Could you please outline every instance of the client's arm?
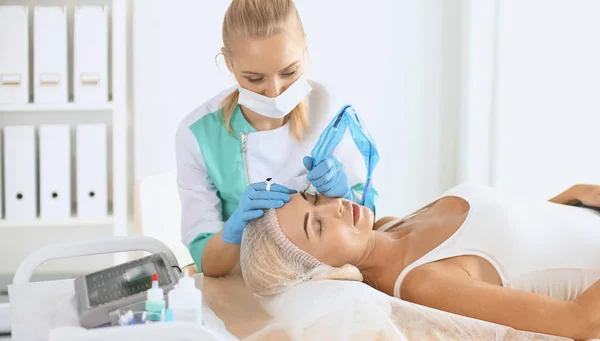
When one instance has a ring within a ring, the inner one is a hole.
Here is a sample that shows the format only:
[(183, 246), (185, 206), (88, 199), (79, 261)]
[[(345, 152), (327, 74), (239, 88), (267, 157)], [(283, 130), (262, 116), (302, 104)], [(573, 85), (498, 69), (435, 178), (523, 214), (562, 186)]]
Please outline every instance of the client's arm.
[[(404, 300), (436, 309), (511, 327), (515, 329), (567, 337), (577, 340), (584, 340), (600, 336), (598, 324), (593, 323), (594, 317), (590, 314), (594, 309), (598, 310), (600, 295), (596, 294), (594, 307), (589, 306), (589, 302), (594, 300), (567, 302), (540, 295), (502, 287), (475, 280), (461, 268), (446, 263), (431, 263), (411, 271), (402, 284), (401, 293)], [(595, 283), (590, 290), (595, 288), (596, 292), (600, 292), (600, 283)]]
[(571, 187), (565, 191), (554, 197), (549, 200), (551, 202), (567, 205), (573, 205), (581, 203), (587, 206), (600, 207), (600, 186), (598, 185), (579, 184)]

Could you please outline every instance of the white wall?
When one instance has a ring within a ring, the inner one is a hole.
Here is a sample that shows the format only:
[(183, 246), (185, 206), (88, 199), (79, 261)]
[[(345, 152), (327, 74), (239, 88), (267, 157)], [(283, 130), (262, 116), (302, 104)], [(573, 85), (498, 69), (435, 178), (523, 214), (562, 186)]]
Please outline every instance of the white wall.
[(461, 24), (462, 32), (461, 50), (464, 52), (461, 56), (460, 99), (460, 120), (457, 133), (459, 142), (457, 161), (457, 182), (464, 182), (469, 181), (489, 184), (491, 180), (491, 165), (490, 152), (492, 144), (492, 130), (495, 96), (496, 74), (496, 59), (497, 4), (496, 0), (479, 0), (464, 2)]
[(150, 175), (173, 169), (175, 164), (174, 145), (174, 137), (178, 123), (185, 115), (224, 87), (233, 84), (226, 67), (221, 62), (222, 72), (216, 67), (215, 58), (221, 46), (221, 25), (222, 17), (229, 2), (222, 0), (205, 1), (183, 0), (170, 1), (164, 0), (134, 0), (134, 107), (135, 179), (138, 180)]
[[(335, 90), (357, 108), (375, 139), (382, 158), (375, 175), (381, 197), (380, 214), (402, 214), (417, 207), (454, 184), (455, 176), (456, 131), (459, 100), (461, 0), (410, 1), (384, 0), (366, 2), (362, 0), (330, 0), (326, 1), (296, 0), (307, 32), (311, 61), (309, 75)], [(136, 179), (174, 169), (174, 133), (179, 121), (184, 115), (233, 81), (223, 63), (219, 71), (213, 59), (221, 47), (221, 21), (229, 0), (202, 1), (186, 0), (171, 1), (161, 0), (138, 0), (135, 4), (135, 101)]]
[(592, 0), (558, 1), (531, 0), (525, 1), (507, 0), (500, 3), (499, 23), (497, 98), (493, 172), (493, 181), (497, 186), (535, 197), (549, 197), (576, 182), (600, 183), (600, 159), (598, 155), (600, 120), (600, 22), (597, 17), (600, 12), (600, 2)]
[(468, 15), (468, 22), (477, 24), (467, 28), (466, 36), (472, 39), (466, 46), (468, 53), (466, 80), (472, 82), (463, 86), (464, 116), (468, 118), (463, 124), (462, 138), (461, 178), (482, 180), (498, 188), (534, 198), (547, 199), (576, 183), (600, 183), (600, 159), (596, 157), (600, 123), (600, 34), (600, 24), (596, 15), (600, 10), (600, 3), (593, 0), (561, 1), (527, 0), (506, 0), (500, 1), (484, 0), (475, 4), (471, 0), (469, 8), (474, 16)]

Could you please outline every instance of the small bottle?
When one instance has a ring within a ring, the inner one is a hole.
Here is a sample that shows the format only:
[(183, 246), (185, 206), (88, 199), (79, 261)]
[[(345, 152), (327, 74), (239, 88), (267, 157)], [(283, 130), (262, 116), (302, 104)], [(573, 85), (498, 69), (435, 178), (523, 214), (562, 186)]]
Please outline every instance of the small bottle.
[(176, 322), (185, 321), (189, 322), (202, 323), (202, 301), (203, 299), (201, 290), (196, 288), (194, 279), (190, 277), (186, 268), (183, 277), (180, 278), (177, 286), (168, 293), (168, 298), (169, 308), (172, 320)]
[(145, 309), (147, 313), (147, 320), (151, 322), (157, 322), (162, 320), (163, 312), (165, 308), (164, 292), (162, 288), (159, 287), (158, 280), (158, 274), (154, 273), (152, 276), (152, 287), (147, 292), (147, 299), (145, 303)]

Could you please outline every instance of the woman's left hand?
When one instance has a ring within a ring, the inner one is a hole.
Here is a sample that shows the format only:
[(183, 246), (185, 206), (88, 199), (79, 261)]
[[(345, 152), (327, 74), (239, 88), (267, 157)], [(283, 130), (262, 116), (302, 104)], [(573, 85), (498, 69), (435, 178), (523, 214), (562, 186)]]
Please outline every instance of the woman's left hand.
[(586, 206), (595, 207), (600, 207), (600, 185), (581, 184), (573, 186), (573, 192), (574, 198)]
[(600, 185), (577, 184), (571, 187), (548, 201), (552, 202), (565, 205), (584, 205), (590, 207), (600, 207)]
[(306, 156), (303, 160), (304, 166), (309, 171), (307, 178), (319, 192), (329, 197), (336, 198), (344, 198), (350, 200), (354, 200), (354, 196), (349, 183), (348, 177), (342, 163), (332, 156), (330, 156), (326, 159), (315, 166), (313, 157)]

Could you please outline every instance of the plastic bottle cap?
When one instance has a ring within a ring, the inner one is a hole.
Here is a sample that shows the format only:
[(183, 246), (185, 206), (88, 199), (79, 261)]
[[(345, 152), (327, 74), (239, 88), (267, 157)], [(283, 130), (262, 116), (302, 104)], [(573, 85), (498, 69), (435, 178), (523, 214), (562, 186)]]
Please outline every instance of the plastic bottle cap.
[(184, 274), (184, 276), (179, 279), (179, 287), (185, 290), (195, 289), (195, 282), (193, 278), (189, 276), (189, 274), (188, 269), (185, 269)]
[(164, 301), (164, 293), (163, 289), (158, 286), (158, 276), (156, 273), (152, 275), (152, 288), (147, 291), (147, 301), (158, 302)]

